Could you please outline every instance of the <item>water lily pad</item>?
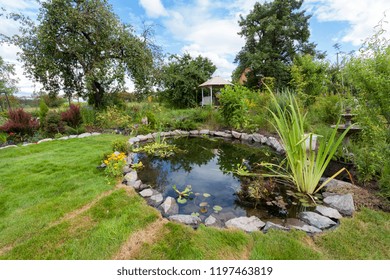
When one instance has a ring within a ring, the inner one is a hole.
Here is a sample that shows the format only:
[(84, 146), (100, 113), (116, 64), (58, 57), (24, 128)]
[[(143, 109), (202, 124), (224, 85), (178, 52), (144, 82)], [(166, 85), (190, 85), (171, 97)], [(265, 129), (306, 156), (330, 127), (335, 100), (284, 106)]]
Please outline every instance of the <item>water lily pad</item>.
[(195, 196), (200, 196), (202, 194), (198, 193), (195, 193)]
[(201, 215), (197, 212), (193, 212), (192, 214), (191, 212), (191, 216), (195, 217), (199, 217)]
[(221, 206), (217, 205), (216, 204), (213, 208), (213, 209), (216, 213), (220, 212), (223, 208)]
[(204, 207), (208, 206), (208, 203), (206, 202), (201, 202), (199, 205), (200, 207)]
[(181, 204), (185, 204), (187, 201), (187, 199), (182, 197), (179, 197), (177, 200), (178, 203)]
[(206, 198), (211, 196), (211, 195), (207, 193), (203, 193), (203, 196), (206, 197)]

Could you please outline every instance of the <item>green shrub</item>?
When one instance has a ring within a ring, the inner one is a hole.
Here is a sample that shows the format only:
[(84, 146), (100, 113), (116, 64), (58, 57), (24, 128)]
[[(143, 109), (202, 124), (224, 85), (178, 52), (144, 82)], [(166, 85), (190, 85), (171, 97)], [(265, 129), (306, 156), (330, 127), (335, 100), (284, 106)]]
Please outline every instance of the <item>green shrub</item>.
[(39, 117), (42, 122), (44, 121), (49, 110), (49, 108), (45, 102), (46, 101), (42, 98), (40, 99), (39, 108)]
[(309, 107), (308, 112), (308, 117), (310, 122), (316, 125), (319, 123), (329, 124), (327, 125), (335, 124), (339, 119), (342, 112), (342, 97), (336, 94), (337, 95), (330, 94), (325, 95), (321, 95), (316, 97), (313, 105)]
[(238, 85), (233, 87), (229, 86), (221, 90), (221, 94), (219, 95), (220, 109), (221, 114), (228, 125), (229, 125), (236, 129), (242, 129), (248, 126), (249, 122), (248, 114), (249, 114), (250, 107), (254, 106), (254, 102), (251, 96), (253, 96), (252, 92), (248, 88)]
[(96, 113), (92, 106), (83, 106), (80, 108), (81, 118), (82, 116), (82, 121), (85, 125), (90, 126), (95, 125), (96, 121)]
[(0, 132), (0, 145), (6, 143), (7, 141), (7, 134), (3, 132)]
[(131, 117), (128, 115), (123, 111), (119, 109), (115, 106), (110, 106), (112, 107), (106, 107), (108, 108), (104, 111), (97, 113), (96, 119), (98, 124), (103, 128), (113, 128), (111, 129), (117, 128), (122, 129), (131, 128)]
[(115, 151), (123, 153), (125, 153), (129, 152), (131, 147), (130, 146), (129, 142), (126, 140), (117, 140), (113, 142), (112, 143), (112, 149), (115, 153)]
[(53, 136), (58, 133), (63, 133), (64, 131), (64, 123), (62, 122), (60, 113), (59, 113), (55, 111), (49, 111), (46, 116), (44, 125), (44, 129), (46, 133), (48, 133), (49, 136)]

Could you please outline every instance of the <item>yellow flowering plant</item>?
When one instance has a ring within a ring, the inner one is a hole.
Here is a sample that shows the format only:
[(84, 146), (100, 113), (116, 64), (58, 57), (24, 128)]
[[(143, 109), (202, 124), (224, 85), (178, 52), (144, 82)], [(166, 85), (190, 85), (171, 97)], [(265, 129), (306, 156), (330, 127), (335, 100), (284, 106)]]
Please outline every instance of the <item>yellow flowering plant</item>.
[(113, 153), (107, 156), (107, 158), (103, 161), (106, 166), (105, 171), (106, 175), (109, 176), (115, 177), (119, 177), (123, 175), (123, 169), (126, 164), (126, 154), (122, 152), (120, 153)]

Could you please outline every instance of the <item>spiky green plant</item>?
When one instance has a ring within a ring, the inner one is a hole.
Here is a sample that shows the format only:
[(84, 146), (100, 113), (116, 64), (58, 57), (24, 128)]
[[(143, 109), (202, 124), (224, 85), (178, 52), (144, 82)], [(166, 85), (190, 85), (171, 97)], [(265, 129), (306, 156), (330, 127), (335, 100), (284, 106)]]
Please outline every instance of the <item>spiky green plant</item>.
[[(341, 169), (328, 179), (320, 184), (320, 180), (325, 170), (349, 129), (346, 130), (337, 138), (337, 131), (338, 123), (328, 138), (324, 138), (320, 141), (318, 150), (311, 146), (313, 133), (305, 134), (304, 127), (306, 114), (303, 115), (293, 94), (288, 91), (288, 104), (282, 108), (279, 103), (275, 95), (271, 91), (271, 98), (274, 108), (270, 111), (274, 121), (273, 125), (278, 133), (284, 147), (286, 154), (285, 166), (266, 163), (262, 163), (272, 171), (272, 174), (267, 174), (264, 176), (273, 177), (278, 177), (288, 181), (294, 185), (298, 191), (310, 195), (316, 193), (328, 183), (332, 179), (346, 169)], [(310, 140), (310, 146), (307, 150), (306, 143), (306, 139)]]

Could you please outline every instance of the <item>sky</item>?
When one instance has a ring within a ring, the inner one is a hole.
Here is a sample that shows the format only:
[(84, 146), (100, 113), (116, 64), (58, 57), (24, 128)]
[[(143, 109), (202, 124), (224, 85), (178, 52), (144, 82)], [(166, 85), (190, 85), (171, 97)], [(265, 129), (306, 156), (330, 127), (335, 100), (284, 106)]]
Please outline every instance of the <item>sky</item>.
[[(155, 33), (155, 42), (162, 47), (163, 52), (169, 54), (180, 54), (188, 53), (193, 56), (201, 55), (208, 58), (218, 67), (214, 75), (230, 80), (232, 72), (237, 66), (234, 62), (234, 58), (244, 45), (246, 41), (237, 34), (240, 30), (238, 23), (240, 16), (244, 17), (252, 10), (255, 3), (266, 1), (244, 0), (108, 0), (114, 11), (123, 22), (131, 24), (137, 31), (141, 31), (144, 24), (153, 26)], [(303, 6), (307, 13), (312, 15), (309, 24), (311, 34), (310, 41), (317, 44), (317, 49), (327, 53), (327, 59), (333, 63), (336, 61), (336, 51), (333, 47), (336, 43), (340, 44), (340, 51), (347, 53), (358, 50), (364, 41), (375, 32), (374, 28), (381, 20), (390, 21), (390, 0), (305, 0)], [(5, 61), (16, 65), (19, 92), (15, 95), (22, 96), (29, 96), (35, 91), (41, 87), (23, 75), (23, 70), (21, 63), (17, 61), (18, 48), (14, 46), (0, 45), (0, 55)], [(39, 6), (34, 0), (0, 0), (0, 7), (25, 14), (34, 19), (38, 12)], [(18, 32), (18, 28), (15, 24), (0, 17), (0, 33), (10, 35)], [(390, 24), (386, 21), (383, 26), (388, 31), (383, 35), (390, 39)], [(127, 82), (128, 88), (132, 90), (132, 82)]]

